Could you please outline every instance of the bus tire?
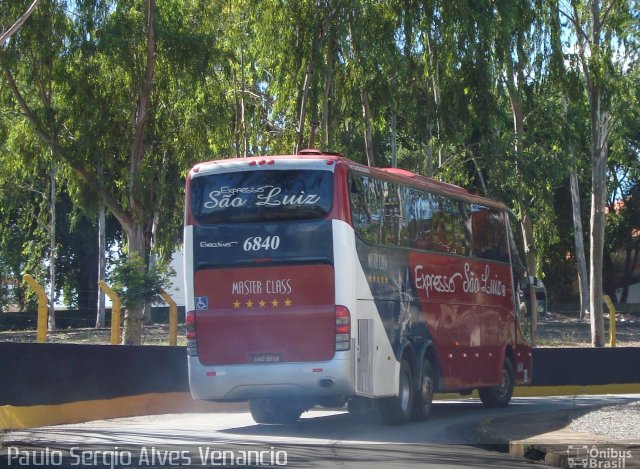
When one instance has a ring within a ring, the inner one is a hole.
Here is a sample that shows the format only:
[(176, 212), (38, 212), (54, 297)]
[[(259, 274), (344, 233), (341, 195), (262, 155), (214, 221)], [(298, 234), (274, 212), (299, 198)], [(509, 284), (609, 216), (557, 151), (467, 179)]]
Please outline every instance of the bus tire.
[(419, 385), (416, 391), (413, 403), (413, 411), (412, 416), (413, 420), (420, 421), (427, 419), (431, 411), (436, 382), (435, 368), (429, 357), (425, 356), (424, 358), (419, 376)]
[(384, 424), (397, 425), (407, 423), (411, 417), (413, 409), (413, 399), (415, 387), (414, 385), (413, 376), (410, 365), (406, 360), (402, 360), (401, 363), (399, 379), (399, 389), (398, 396), (380, 399), (378, 402), (380, 416)]
[(506, 407), (509, 403), (513, 394), (514, 384), (514, 378), (513, 365), (511, 359), (507, 356), (505, 356), (502, 373), (501, 381), (498, 385), (479, 389), (479, 395), (482, 402), (486, 407), (494, 408), (501, 407)]
[(302, 411), (300, 408), (293, 405), (286, 399), (268, 398), (262, 398), (258, 399), (249, 399), (249, 406), (252, 417), (256, 423), (269, 424), (279, 424), (294, 423), (300, 418)]

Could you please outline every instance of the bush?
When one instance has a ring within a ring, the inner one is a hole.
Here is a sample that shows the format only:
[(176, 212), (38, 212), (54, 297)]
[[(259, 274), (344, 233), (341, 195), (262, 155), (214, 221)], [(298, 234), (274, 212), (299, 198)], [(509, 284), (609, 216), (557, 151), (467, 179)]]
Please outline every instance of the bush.
[(149, 268), (144, 261), (139, 255), (135, 254), (134, 255), (126, 257), (117, 265), (111, 275), (111, 279), (112, 287), (120, 297), (123, 305), (126, 309), (136, 309), (155, 301), (159, 301), (160, 293), (169, 286), (169, 279), (173, 272), (165, 262), (158, 262)]

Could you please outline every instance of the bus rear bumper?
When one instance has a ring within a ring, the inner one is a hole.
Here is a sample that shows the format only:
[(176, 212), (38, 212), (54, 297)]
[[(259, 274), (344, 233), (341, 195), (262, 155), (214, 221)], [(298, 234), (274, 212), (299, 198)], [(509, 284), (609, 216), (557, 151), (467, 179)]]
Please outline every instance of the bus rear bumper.
[(340, 352), (329, 362), (308, 362), (209, 366), (201, 364), (197, 356), (188, 357), (190, 390), (194, 399), (223, 401), (230, 400), (245, 400), (255, 398), (278, 397), (300, 397), (318, 399), (327, 397), (355, 395), (355, 381), (353, 367), (349, 352)]

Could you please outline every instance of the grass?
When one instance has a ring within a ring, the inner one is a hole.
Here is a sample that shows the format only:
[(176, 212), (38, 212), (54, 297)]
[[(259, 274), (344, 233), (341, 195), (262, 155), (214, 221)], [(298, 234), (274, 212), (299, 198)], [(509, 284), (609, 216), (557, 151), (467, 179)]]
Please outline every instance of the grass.
[[(71, 343), (84, 344), (107, 345), (111, 343), (111, 332), (110, 328), (76, 328), (72, 329), (61, 329), (47, 333), (47, 343)], [(169, 337), (169, 329), (168, 325), (160, 324), (145, 325), (143, 337), (143, 345), (168, 345)], [(36, 342), (36, 330), (26, 330), (24, 331), (8, 331), (0, 332), (0, 342)], [(177, 336), (178, 346), (186, 346), (186, 342), (184, 325), (179, 325)]]
[[(575, 318), (555, 314), (539, 319), (537, 347), (591, 347), (591, 342), (590, 322), (586, 321), (579, 321)], [(75, 328), (49, 332), (47, 342), (52, 343), (110, 344), (110, 328)], [(640, 319), (628, 318), (617, 322), (616, 346), (640, 346)], [(144, 326), (143, 345), (168, 345), (168, 324), (153, 324)], [(0, 332), (0, 342), (36, 342), (36, 330), (24, 330), (22, 331), (8, 331)], [(185, 346), (186, 342), (184, 325), (179, 325), (177, 337), (179, 346)], [(608, 345), (609, 340), (608, 327), (608, 319), (605, 319), (605, 339)]]

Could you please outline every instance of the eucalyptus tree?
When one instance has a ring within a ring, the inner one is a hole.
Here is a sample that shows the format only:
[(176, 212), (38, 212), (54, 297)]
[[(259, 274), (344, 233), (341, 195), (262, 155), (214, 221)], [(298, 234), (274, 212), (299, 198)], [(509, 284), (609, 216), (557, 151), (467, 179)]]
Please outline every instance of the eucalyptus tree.
[[(40, 159), (47, 162), (49, 177), (44, 187), (50, 187), (45, 193), (41, 188), (44, 186), (32, 186), (32, 192), (39, 194), (44, 206), (48, 207), (49, 220), (46, 226), (49, 239), (49, 256), (48, 260), (49, 272), (49, 297), (48, 326), (49, 330), (55, 329), (55, 311), (54, 307), (57, 289), (56, 284), (56, 199), (57, 195), (56, 176), (56, 164), (47, 156), (48, 150), (44, 148), (39, 148), (43, 154)], [(42, 51), (33, 51), (36, 63), (42, 73), (34, 86), (42, 95), (44, 100), (49, 100), (51, 96), (50, 91), (53, 86), (54, 78), (54, 72), (51, 59), (56, 52), (55, 48)], [(0, 54), (4, 53), (3, 49), (13, 37), (15, 42), (15, 35), (35, 11), (39, 2), (33, 2), (16, 22), (3, 33), (0, 42)], [(59, 30), (60, 25), (54, 26), (38, 32), (45, 35), (55, 29)], [(9, 80), (9, 85), (13, 90), (11, 77), (5, 66), (5, 74)], [(3, 11), (3, 16), (7, 14), (7, 11)], [(12, 11), (11, 5), (7, 10)]]
[(562, 105), (562, 116), (561, 120), (562, 138), (555, 141), (554, 147), (560, 148), (568, 155), (568, 188), (571, 198), (571, 214), (574, 244), (573, 248), (578, 285), (580, 305), (579, 318), (583, 319), (589, 312), (589, 282), (585, 249), (584, 244), (584, 232), (582, 218), (582, 200), (579, 179), (587, 165), (584, 151), (587, 132), (584, 124), (585, 120), (585, 103), (583, 98), (581, 77), (575, 66), (576, 60), (575, 54), (566, 54), (564, 49), (563, 38), (566, 32), (563, 26), (563, 19), (560, 14), (558, 0), (549, 1), (545, 10), (549, 18), (548, 25), (550, 39), (551, 57), (549, 68), (549, 79), (557, 90), (555, 94), (560, 94)]
[[(143, 5), (125, 0), (88, 0), (70, 3), (52, 2), (42, 5), (14, 37), (1, 57), (5, 78), (3, 85), (11, 91), (14, 102), (11, 112), (19, 111), (16, 121), (28, 121), (31, 129), (49, 149), (54, 158), (73, 173), (75, 188), (84, 195), (76, 201), (90, 206), (100, 199), (118, 221), (126, 237), (128, 253), (148, 261), (153, 232), (156, 246), (170, 253), (179, 236), (182, 178), (189, 165), (207, 154), (213, 141), (217, 145), (233, 133), (226, 123), (226, 103), (218, 85), (226, 79), (219, 73), (214, 27), (219, 10), (218, 5), (211, 2), (162, 1), (146, 0)], [(137, 307), (126, 311), (124, 343), (139, 343), (141, 339), (141, 310)], [(37, 86), (47, 72), (52, 86), (41, 91)], [(102, 162), (105, 176), (100, 180), (97, 173), (98, 162)], [(41, 66), (40, 57), (46, 57), (46, 69)]]
[[(254, 61), (250, 64), (253, 81), (250, 85), (260, 104), (255, 106), (258, 113), (253, 129), (256, 135), (263, 133), (261, 150), (277, 153), (292, 153), (303, 147), (303, 143), (309, 134), (310, 121), (318, 121), (319, 76), (322, 72), (321, 44), (323, 39), (324, 2), (308, 1), (285, 1), (280, 4), (272, 2), (259, 2), (254, 4), (246, 15), (249, 24), (247, 28), (247, 50), (251, 51)], [(242, 8), (242, 1), (240, 5), (234, 3), (232, 8)], [(239, 59), (235, 56), (236, 65)]]
[(634, 282), (634, 275), (640, 264), (640, 69), (637, 62), (631, 63), (623, 79), (626, 85), (622, 91), (624, 97), (621, 118), (616, 120), (610, 139), (610, 156), (608, 162), (608, 174), (607, 221), (605, 241), (605, 262), (603, 266), (605, 281), (603, 286), (605, 293), (614, 298), (617, 290), (621, 291), (618, 299), (620, 303), (627, 303), (630, 284)]
[(638, 34), (637, 21), (638, 2), (634, 0), (572, 0), (560, 4), (560, 12), (571, 24), (574, 34), (574, 44), (583, 74), (590, 112), (591, 136), (591, 209), (590, 232), (590, 304), (592, 344), (597, 347), (604, 346), (603, 295), (603, 257), (605, 230), (605, 210), (607, 170), (607, 163), (609, 156), (609, 138), (616, 117), (622, 117), (616, 111), (620, 104), (621, 84), (624, 83), (623, 72), (629, 62), (628, 55), (637, 49)]
[(15, 22), (5, 29), (4, 27), (0, 27), (0, 47), (4, 47), (7, 42), (15, 32), (19, 30), (21, 26), (25, 23), (37, 7), (41, 0), (34, 0), (28, 7), (24, 12)]
[[(0, 147), (0, 262), (3, 287), (12, 283), (12, 290), (4, 290), (0, 302), (5, 305), (18, 305), (21, 309), (25, 304), (25, 291), (20, 281), (24, 272), (29, 272), (42, 283), (46, 284), (50, 225), (48, 199), (48, 164), (39, 160), (42, 147), (36, 139), (32, 138), (27, 129), (18, 125), (9, 132), (3, 132)], [(28, 157), (24, 160), (15, 156), (21, 153)]]
[(505, 178), (502, 183), (507, 191), (512, 194), (513, 203), (520, 215), (524, 239), (528, 273), (536, 277), (542, 251), (537, 245), (550, 241), (549, 234), (554, 235), (552, 190), (561, 182), (565, 163), (562, 151), (554, 150), (551, 144), (561, 134), (559, 126), (554, 126), (552, 122), (560, 122), (560, 106), (549, 76), (552, 57), (550, 39), (550, 15), (544, 5), (526, 0), (513, 2), (497, 2), (496, 53), (500, 64), (499, 79), (508, 101), (511, 115), (511, 132), (512, 148), (507, 150), (506, 154), (509, 160), (509, 169), (516, 178)]

